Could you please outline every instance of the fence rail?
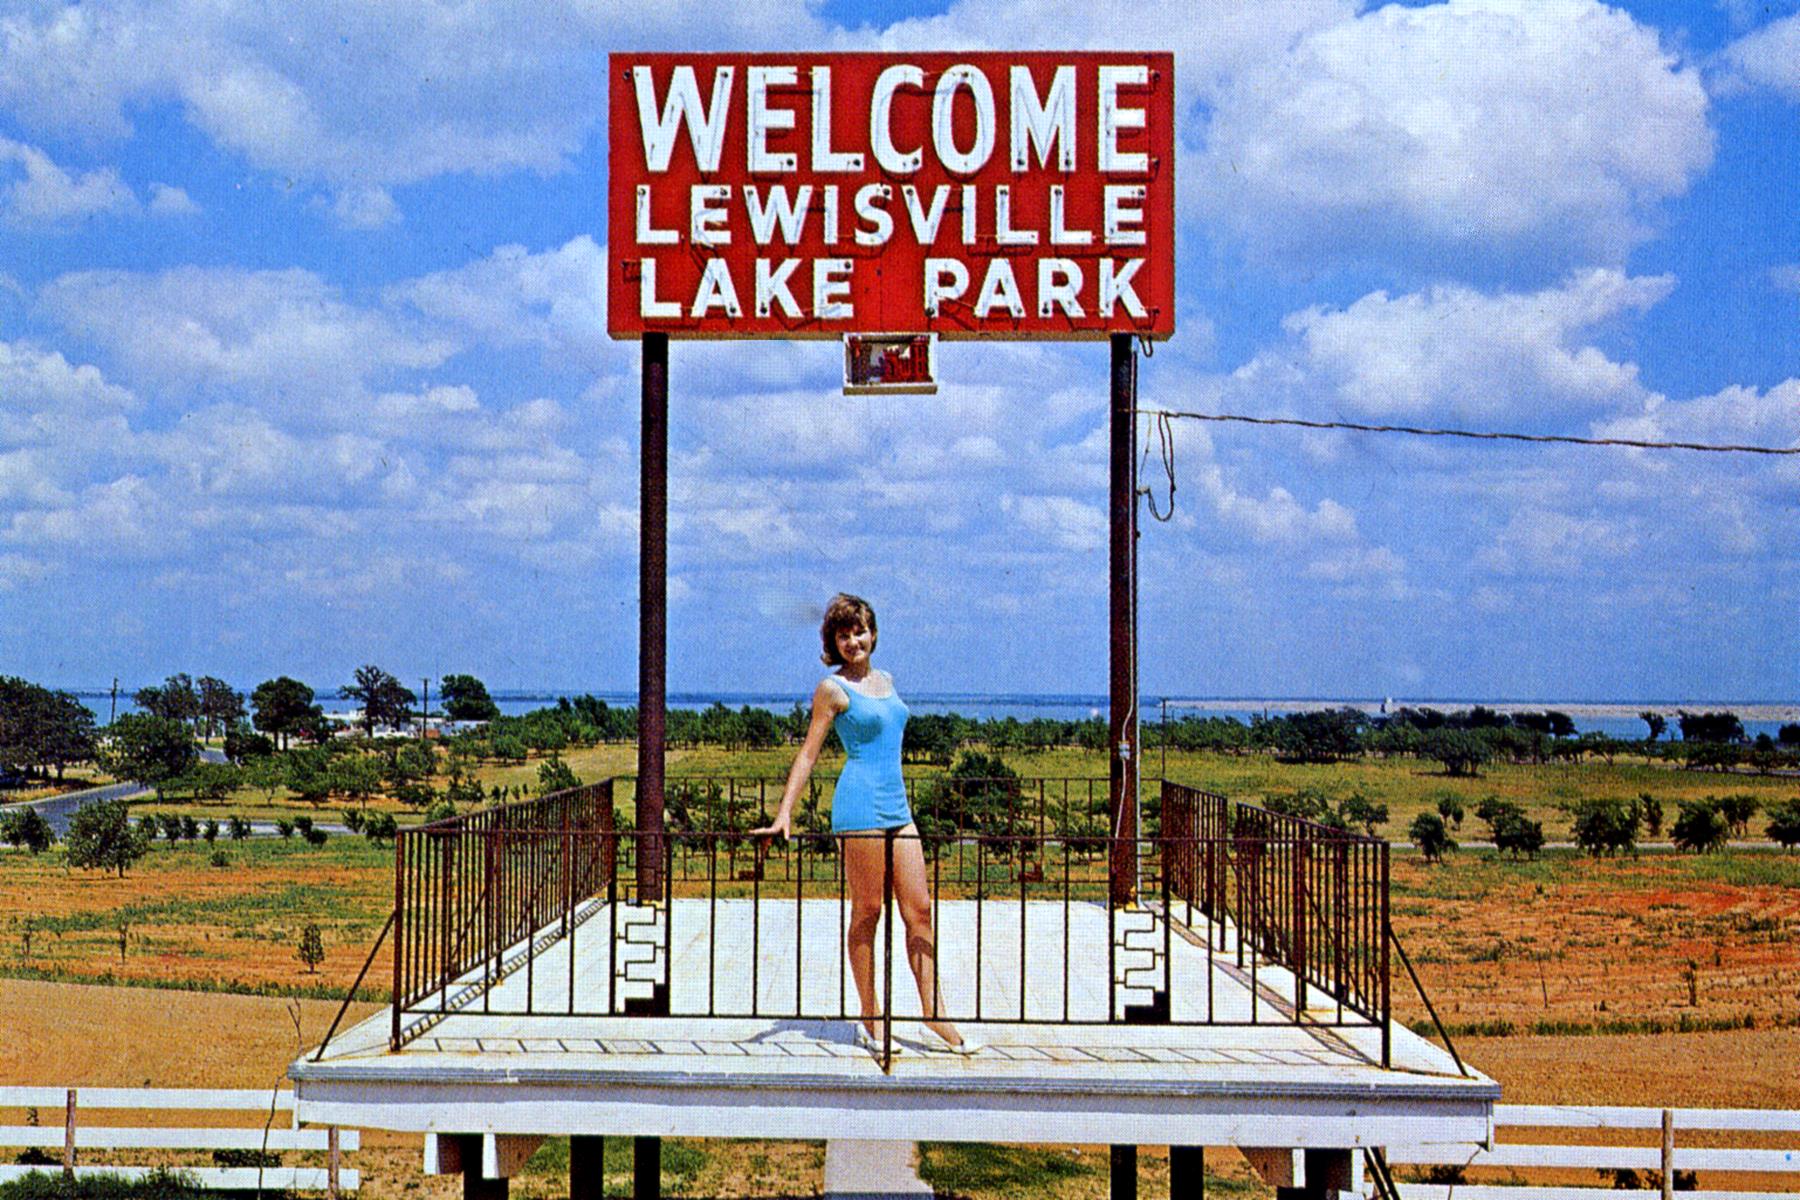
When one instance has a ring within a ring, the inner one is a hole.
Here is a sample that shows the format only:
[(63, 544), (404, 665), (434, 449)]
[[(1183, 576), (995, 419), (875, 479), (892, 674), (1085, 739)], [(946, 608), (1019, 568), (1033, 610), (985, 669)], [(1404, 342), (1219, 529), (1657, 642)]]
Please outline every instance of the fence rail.
[[(1105, 780), (960, 781), (916, 805), (935, 928), (957, 951), (940, 1013), (954, 1021), (1077, 1024), (1128, 1022), (1235, 1025), (1305, 1022), (1380, 1026), (1387, 1062), (1387, 848), (1385, 842), (1264, 812), (1197, 789), (1165, 783), (1145, 836), (1132, 840), (1140, 872), (1129, 904), (1109, 884), (1114, 838), (1092, 825), (1090, 793), (1103, 798)], [(455, 1011), (505, 1012), (511, 1015), (849, 1018), (860, 1011), (841, 955), (849, 900), (840, 839), (815, 829), (778, 845), (747, 833), (767, 813), (765, 789), (751, 806), (741, 781), (670, 780), (670, 827), (657, 835), (614, 828), (615, 780), (401, 832), (396, 863), (397, 946), (391, 1044), (396, 1048)], [(1236, 986), (1223, 997), (1220, 970), (1229, 968)]]
[[(83, 1110), (179, 1111), (196, 1113), (293, 1111), (293, 1093), (246, 1089), (68, 1088), (0, 1086), (0, 1110), (26, 1110), (28, 1118), (47, 1108), (61, 1118), (50, 1123), (0, 1124), (0, 1147), (60, 1152), (48, 1162), (0, 1164), (0, 1182), (11, 1182), (34, 1172), (58, 1172), (66, 1179), (105, 1177), (141, 1179), (160, 1169), (176, 1171), (198, 1187), (216, 1190), (323, 1190), (333, 1197), (359, 1188), (360, 1173), (342, 1165), (342, 1155), (360, 1149), (360, 1131), (335, 1127), (267, 1129), (247, 1126), (165, 1125), (146, 1127), (85, 1124), (78, 1117)], [(156, 1168), (142, 1165), (78, 1163), (80, 1153), (135, 1151), (197, 1150), (276, 1155), (286, 1152), (323, 1154), (324, 1166), (265, 1165)]]
[[(1780, 1200), (1800, 1194), (1792, 1189), (1800, 1174), (1800, 1138), (1786, 1148), (1677, 1145), (1677, 1132), (1743, 1135), (1800, 1134), (1800, 1112), (1779, 1110), (1497, 1105), (1493, 1113), (1496, 1133), (1571, 1129), (1661, 1131), (1660, 1145), (1535, 1144), (1510, 1138), (1473, 1152), (1437, 1145), (1390, 1146), (1385, 1155), (1391, 1164), (1434, 1168), (1437, 1181), (1399, 1183), (1400, 1200), (1670, 1200)], [(1788, 1183), (1788, 1190), (1722, 1190), (1700, 1187), (1700, 1172), (1763, 1176), (1757, 1183)], [(1548, 1173), (1574, 1170), (1593, 1171), (1601, 1177), (1591, 1186), (1544, 1182)], [(1466, 1171), (1498, 1168), (1495, 1181), (1467, 1181)]]

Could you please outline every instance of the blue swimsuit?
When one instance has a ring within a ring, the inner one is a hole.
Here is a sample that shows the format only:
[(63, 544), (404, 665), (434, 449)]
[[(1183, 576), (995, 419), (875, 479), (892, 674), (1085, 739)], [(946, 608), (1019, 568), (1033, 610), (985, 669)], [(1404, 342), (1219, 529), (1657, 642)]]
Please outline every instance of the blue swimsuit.
[(833, 726), (848, 755), (834, 790), (832, 810), (832, 829), (834, 833), (902, 828), (913, 820), (901, 770), (901, 748), (908, 710), (895, 691), (881, 698), (868, 697), (844, 680), (834, 680), (847, 695), (849, 707), (834, 719)]

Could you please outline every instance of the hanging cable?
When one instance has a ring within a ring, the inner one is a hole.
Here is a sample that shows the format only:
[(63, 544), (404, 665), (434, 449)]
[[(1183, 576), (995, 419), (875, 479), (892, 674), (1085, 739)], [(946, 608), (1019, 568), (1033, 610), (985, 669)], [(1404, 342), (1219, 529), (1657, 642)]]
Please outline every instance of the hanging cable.
[(1784, 456), (1800, 456), (1800, 447), (1777, 447), (1621, 438), (1594, 438), (1565, 435), (1534, 434), (1371, 424), (1340, 421), (1320, 421), (1297, 418), (1260, 417), (1231, 413), (1206, 413), (1174, 410), (1138, 409), (1139, 414), (1170, 418), (1329, 430), (1408, 434), (1417, 436), (1564, 444), (1661, 450), (1683, 450), (1722, 453), (1739, 453)]
[[(1145, 497), (1151, 516), (1159, 522), (1166, 523), (1172, 519), (1176, 486), (1172, 425), (1169, 413), (1138, 410), (1142, 414), (1155, 416), (1154, 426), (1161, 452), (1162, 463), (1167, 483), (1167, 507), (1159, 512), (1151, 487), (1139, 486), (1136, 493)], [(1148, 461), (1151, 446), (1146, 442), (1140, 466)]]

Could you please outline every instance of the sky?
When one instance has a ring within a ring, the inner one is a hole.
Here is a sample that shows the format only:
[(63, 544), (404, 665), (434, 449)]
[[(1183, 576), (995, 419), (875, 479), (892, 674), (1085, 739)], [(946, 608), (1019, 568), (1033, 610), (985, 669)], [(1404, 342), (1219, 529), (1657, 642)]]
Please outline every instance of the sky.
[[(1262, 4), (1020, 0), (434, 3), (0, 0), (0, 671), (58, 687), (135, 686), (181, 670), (250, 685), (280, 673), (332, 687), (369, 662), (409, 679), (468, 672), (499, 688), (631, 689), (636, 679), (638, 345), (606, 337), (606, 53), (634, 49), (1157, 49), (1177, 56), (1178, 332), (1139, 365), (1142, 407), (1541, 433), (1800, 446), (1800, 2), (1485, 0), (1375, 7), (1339, 0)], [(1174, 421), (1174, 517), (1141, 533), (1140, 682), (1150, 695), (1704, 701), (1800, 698), (1800, 459), (1458, 441)], [(1106, 687), (1107, 351), (1098, 343), (946, 343), (937, 396), (842, 397), (836, 345), (767, 341), (671, 347), (670, 688), (806, 694), (819, 673), (817, 618), (833, 591), (867, 596), (881, 620), (878, 661), (914, 692), (1103, 693)], [(1144, 480), (1164, 502), (1167, 479), (1153, 454)]]

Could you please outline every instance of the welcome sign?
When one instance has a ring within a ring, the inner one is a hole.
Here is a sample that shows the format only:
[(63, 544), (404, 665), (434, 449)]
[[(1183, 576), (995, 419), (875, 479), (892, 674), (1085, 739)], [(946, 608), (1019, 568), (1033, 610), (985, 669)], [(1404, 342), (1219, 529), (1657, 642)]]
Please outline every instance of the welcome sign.
[(982, 53), (901, 54), (615, 54), (610, 57), (608, 328), (615, 338), (840, 337), (849, 333), (930, 333), (942, 338), (1102, 338), (1119, 332), (1164, 339), (1174, 332), (1173, 56), (1165, 53)]

